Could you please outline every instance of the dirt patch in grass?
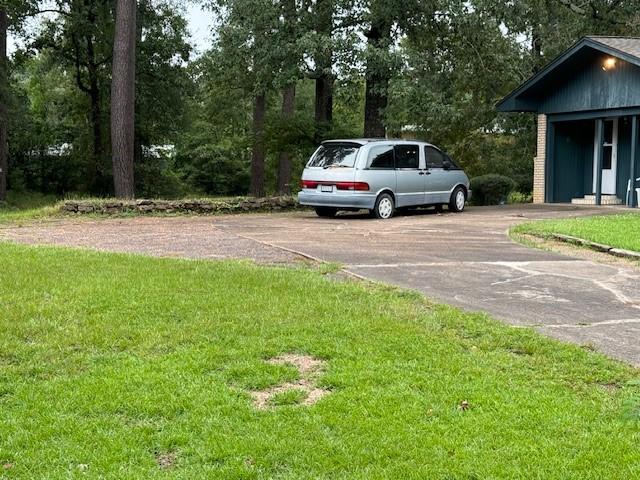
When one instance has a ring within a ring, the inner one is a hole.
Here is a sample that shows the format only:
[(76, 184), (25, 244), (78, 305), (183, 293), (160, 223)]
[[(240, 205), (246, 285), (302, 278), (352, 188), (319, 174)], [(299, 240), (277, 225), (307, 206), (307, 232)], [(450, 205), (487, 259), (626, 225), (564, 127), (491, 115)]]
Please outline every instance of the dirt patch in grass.
[(161, 469), (171, 469), (175, 465), (177, 458), (176, 452), (164, 452), (156, 455), (156, 461), (158, 465)]
[(330, 392), (317, 386), (317, 380), (324, 370), (326, 362), (308, 355), (294, 354), (291, 353), (278, 356), (268, 360), (267, 363), (274, 365), (289, 365), (294, 367), (298, 370), (300, 377), (297, 381), (283, 383), (263, 390), (251, 391), (254, 406), (258, 409), (262, 410), (278, 405), (273, 401), (287, 393), (297, 391), (302, 392), (301, 399), (295, 402), (300, 405), (309, 406), (314, 404)]

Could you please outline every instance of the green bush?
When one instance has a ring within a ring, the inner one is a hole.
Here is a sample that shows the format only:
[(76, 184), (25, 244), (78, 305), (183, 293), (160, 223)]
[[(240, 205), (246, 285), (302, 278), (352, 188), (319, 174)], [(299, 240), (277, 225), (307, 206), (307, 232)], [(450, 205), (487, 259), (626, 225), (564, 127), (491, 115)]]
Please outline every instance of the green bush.
[(505, 176), (494, 174), (487, 174), (471, 179), (472, 198), (475, 205), (494, 205), (503, 204), (507, 202), (509, 195), (515, 188), (515, 182), (510, 178)]
[(532, 203), (533, 199), (533, 195), (530, 193), (523, 193), (517, 190), (511, 192), (508, 196), (507, 203), (512, 204), (517, 204)]

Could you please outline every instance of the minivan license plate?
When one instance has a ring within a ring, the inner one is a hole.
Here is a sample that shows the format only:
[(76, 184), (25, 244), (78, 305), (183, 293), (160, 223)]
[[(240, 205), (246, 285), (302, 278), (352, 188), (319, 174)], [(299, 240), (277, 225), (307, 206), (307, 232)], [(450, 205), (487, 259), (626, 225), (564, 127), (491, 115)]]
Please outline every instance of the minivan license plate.
[(331, 185), (321, 185), (321, 192), (333, 192), (333, 186)]

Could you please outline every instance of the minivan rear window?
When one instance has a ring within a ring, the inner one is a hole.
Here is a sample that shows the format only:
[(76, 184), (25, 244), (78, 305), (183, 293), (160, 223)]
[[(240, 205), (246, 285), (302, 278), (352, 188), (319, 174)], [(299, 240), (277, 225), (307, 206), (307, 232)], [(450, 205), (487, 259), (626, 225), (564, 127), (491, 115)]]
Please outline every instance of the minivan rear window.
[(358, 151), (361, 145), (356, 143), (329, 143), (321, 145), (308, 163), (307, 167), (320, 167), (324, 168), (337, 167), (350, 168), (354, 167)]

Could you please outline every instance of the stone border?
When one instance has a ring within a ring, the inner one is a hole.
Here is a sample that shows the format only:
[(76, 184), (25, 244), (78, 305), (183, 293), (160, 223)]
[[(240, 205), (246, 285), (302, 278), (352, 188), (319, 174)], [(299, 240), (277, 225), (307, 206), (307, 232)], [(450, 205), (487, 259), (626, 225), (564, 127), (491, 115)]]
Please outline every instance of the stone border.
[(134, 200), (67, 200), (60, 207), (61, 213), (72, 214), (93, 214), (110, 215), (133, 214), (149, 215), (158, 214), (192, 214), (207, 215), (252, 212), (265, 212), (295, 210), (304, 208), (299, 205), (294, 197), (288, 196), (276, 197), (254, 198), (240, 197), (226, 200), (204, 199), (182, 200), (152, 200), (148, 199)]
[(581, 246), (600, 252), (609, 254), (615, 256), (640, 261), (640, 252), (638, 252), (617, 248), (607, 245), (589, 241), (581, 238), (567, 235), (551, 233), (549, 236), (555, 240), (562, 242)]

